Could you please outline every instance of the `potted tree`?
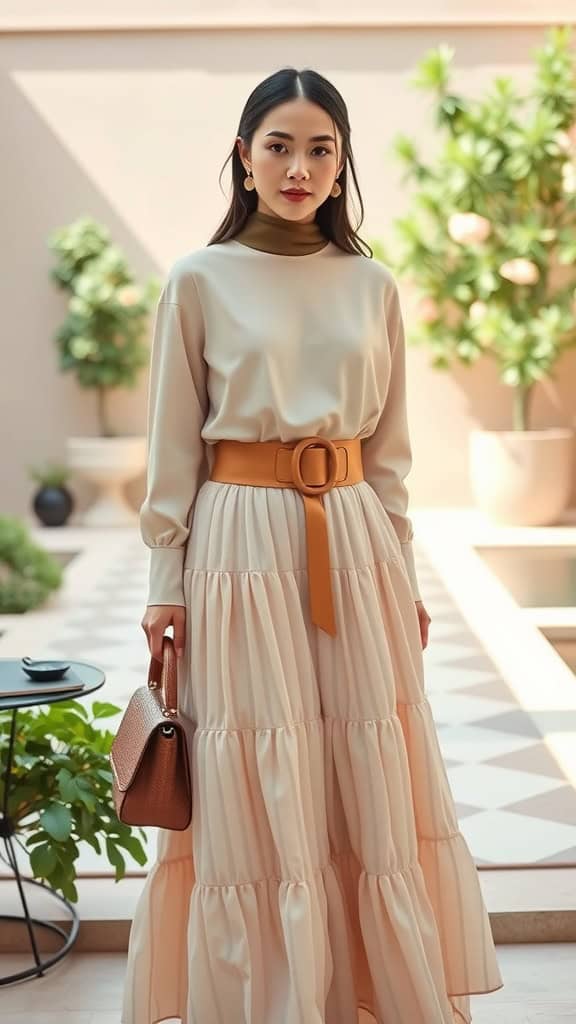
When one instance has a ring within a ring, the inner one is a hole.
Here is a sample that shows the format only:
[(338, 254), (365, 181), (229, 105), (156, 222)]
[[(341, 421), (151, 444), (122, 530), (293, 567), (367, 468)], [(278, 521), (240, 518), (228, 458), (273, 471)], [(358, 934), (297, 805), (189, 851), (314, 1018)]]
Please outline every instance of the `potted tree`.
[(149, 351), (142, 339), (150, 310), (159, 293), (159, 282), (151, 278), (142, 286), (137, 285), (120, 250), (111, 243), (108, 231), (89, 217), (81, 217), (70, 225), (57, 230), (50, 236), (49, 246), (56, 254), (56, 264), (51, 271), (52, 280), (69, 295), (68, 313), (55, 338), (60, 353), (60, 367), (64, 372), (74, 371), (81, 387), (96, 391), (99, 434), (95, 437), (71, 437), (67, 439), (67, 460), (69, 467), (92, 481), (98, 488), (96, 500), (83, 517), (84, 524), (95, 526), (123, 525), (134, 521), (135, 513), (124, 498), (123, 485), (143, 470), (146, 460), (146, 436), (119, 436), (113, 428), (108, 407), (109, 394), (115, 388), (135, 387), (140, 370), (148, 363)]
[(453, 49), (443, 45), (429, 52), (420, 63), (413, 83), (433, 95), (436, 123), (441, 134), (438, 151), (431, 162), (422, 160), (412, 139), (401, 134), (394, 139), (394, 151), (405, 167), (406, 179), (415, 183), (414, 209), (395, 221), (401, 249), (387, 260), (420, 291), (412, 342), (429, 346), (434, 368), (447, 369), (455, 359), (470, 367), (485, 354), (496, 362), (501, 382), (512, 391), (511, 424), (508, 430), (474, 429), (470, 435), (470, 482), (477, 505), (495, 521), (527, 526), (557, 522), (569, 502), (573, 469), (574, 425), (561, 424), (538, 430), (532, 426), (531, 412), (535, 388), (546, 377), (552, 378), (559, 359), (576, 341), (576, 72), (570, 44), (570, 28), (550, 29), (544, 46), (537, 50), (533, 85), (524, 97), (518, 93), (509, 77), (497, 77), (481, 99), (468, 99), (449, 88)]

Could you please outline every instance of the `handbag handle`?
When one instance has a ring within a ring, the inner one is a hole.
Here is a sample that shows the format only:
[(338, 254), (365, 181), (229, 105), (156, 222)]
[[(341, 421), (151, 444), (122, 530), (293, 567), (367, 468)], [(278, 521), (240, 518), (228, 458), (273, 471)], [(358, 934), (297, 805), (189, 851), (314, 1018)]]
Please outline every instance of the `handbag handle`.
[(165, 633), (162, 639), (162, 661), (151, 656), (148, 673), (148, 686), (153, 689), (159, 686), (161, 690), (161, 698), (163, 709), (169, 712), (178, 713), (177, 658), (173, 638)]

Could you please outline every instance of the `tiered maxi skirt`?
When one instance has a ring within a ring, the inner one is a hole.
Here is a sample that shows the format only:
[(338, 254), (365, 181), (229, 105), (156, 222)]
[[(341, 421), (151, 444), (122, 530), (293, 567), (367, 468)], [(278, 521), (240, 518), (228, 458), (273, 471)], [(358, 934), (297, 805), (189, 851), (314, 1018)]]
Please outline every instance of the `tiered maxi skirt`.
[(159, 830), (157, 857), (147, 876), (131, 927), (121, 1024), (152, 1024), (173, 1018), (187, 1024), (357, 1024), (362, 1007), (379, 1024), (463, 1024), (471, 1021), (469, 994), (494, 991), (503, 985), (474, 860), (460, 830), (425, 687), (418, 617), (400, 547), (389, 516), (367, 481), (331, 489), (323, 498), (328, 521), (332, 585), (338, 634), (334, 638), (311, 623), (309, 612), (304, 505), (298, 490), (222, 483), (208, 479), (198, 490), (184, 567), (187, 620), (186, 649), (179, 668), (179, 705), (193, 726), (190, 749), (194, 802), (191, 826), (185, 832)]

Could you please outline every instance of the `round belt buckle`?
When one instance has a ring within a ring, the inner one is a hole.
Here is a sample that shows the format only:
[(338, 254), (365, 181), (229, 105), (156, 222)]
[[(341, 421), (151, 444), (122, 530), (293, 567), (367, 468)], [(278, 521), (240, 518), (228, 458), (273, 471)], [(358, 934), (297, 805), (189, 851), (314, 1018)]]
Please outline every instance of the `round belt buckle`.
[[(291, 468), (293, 480), (298, 489), (302, 493), (311, 495), (325, 493), (333, 487), (336, 479), (338, 464), (338, 455), (337, 448), (331, 440), (320, 436), (315, 436), (299, 440), (293, 451), (291, 461)], [(328, 479), (323, 485), (312, 485), (306, 484), (302, 477), (301, 468), (301, 458), (303, 451), (312, 446), (324, 447), (330, 454), (330, 470)]]

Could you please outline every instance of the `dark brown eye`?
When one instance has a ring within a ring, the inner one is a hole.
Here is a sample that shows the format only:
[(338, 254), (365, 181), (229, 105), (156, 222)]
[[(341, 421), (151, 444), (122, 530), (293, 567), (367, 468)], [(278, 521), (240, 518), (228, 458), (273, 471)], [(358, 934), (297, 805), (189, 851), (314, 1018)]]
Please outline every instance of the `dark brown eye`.
[[(324, 154), (325, 153), (329, 153), (330, 152), (326, 147), (322, 146), (318, 146), (312, 151), (314, 152), (318, 150), (322, 150)], [(281, 146), (282, 148), (283, 144), (281, 143), (275, 143), (268, 147), (269, 149), (274, 150), (276, 146)]]

